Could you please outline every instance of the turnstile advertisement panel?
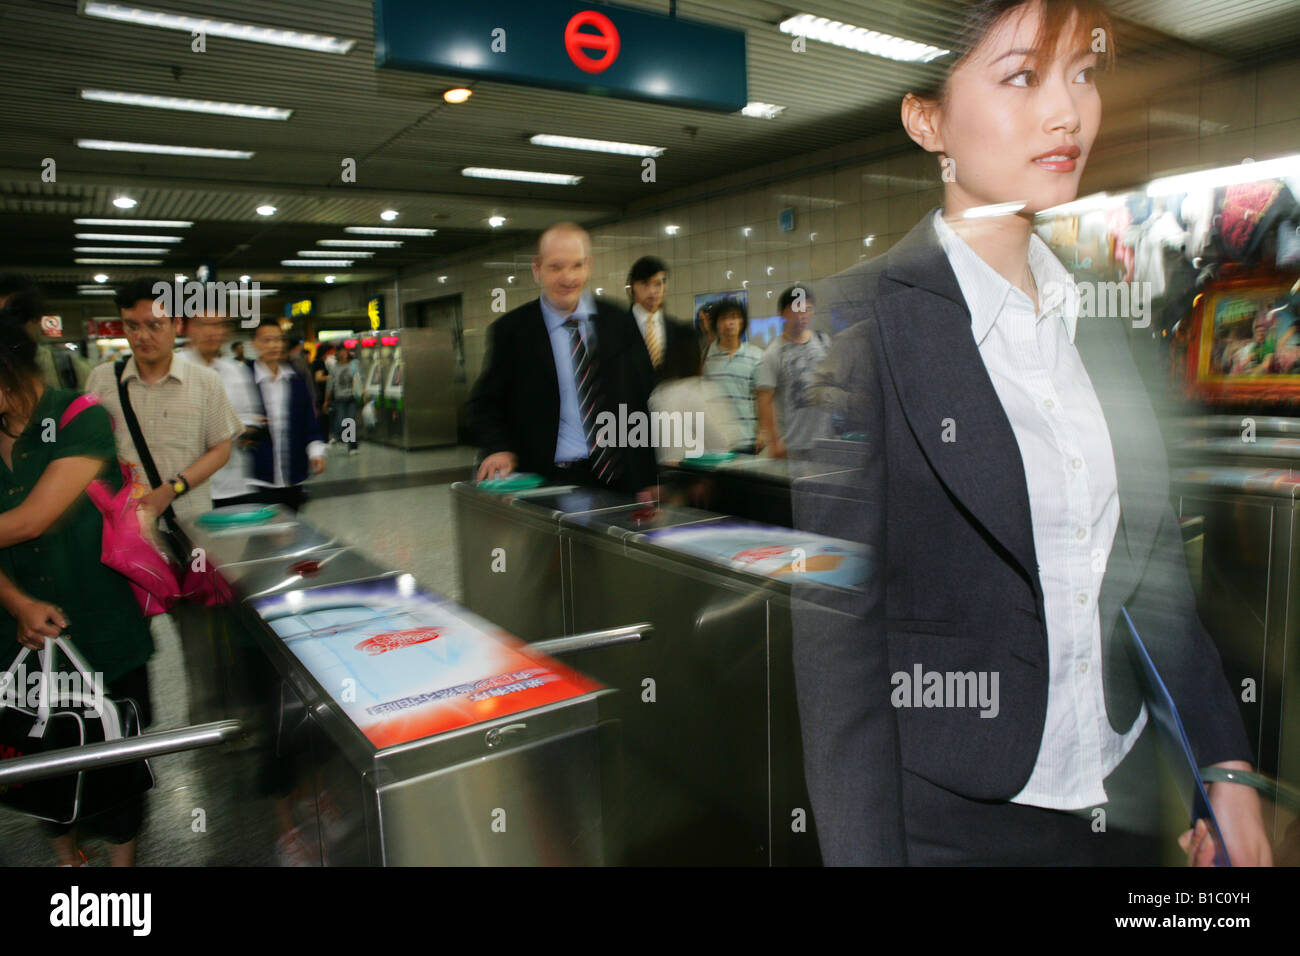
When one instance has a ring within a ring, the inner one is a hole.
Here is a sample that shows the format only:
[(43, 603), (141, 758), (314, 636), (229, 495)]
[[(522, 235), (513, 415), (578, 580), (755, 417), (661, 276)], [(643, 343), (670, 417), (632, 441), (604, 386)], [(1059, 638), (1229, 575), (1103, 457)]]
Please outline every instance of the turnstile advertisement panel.
[(406, 579), (399, 577), (285, 592), (254, 599), (251, 604), (342, 711), (376, 748), (382, 749), (599, 691), (600, 685), (551, 660), (529, 655), (506, 632), (485, 630), (482, 621), (457, 611), (450, 602), (413, 590)]

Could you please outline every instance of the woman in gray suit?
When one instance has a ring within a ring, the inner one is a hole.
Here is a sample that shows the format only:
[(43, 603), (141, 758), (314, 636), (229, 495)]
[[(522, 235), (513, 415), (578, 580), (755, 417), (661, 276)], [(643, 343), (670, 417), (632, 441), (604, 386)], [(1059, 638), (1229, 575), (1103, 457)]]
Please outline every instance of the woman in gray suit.
[[(1154, 727), (1136, 683), (1121, 607), (1127, 607), (1176, 702), (1200, 764), (1249, 770), (1252, 752), (1218, 655), (1195, 613), (1156, 420), (1126, 345), (1121, 319), (1080, 317), (1071, 276), (1032, 230), (1034, 214), (1073, 199), (1102, 118), (1096, 71), (1109, 65), (1115, 48), (1109, 20), (1097, 0), (982, 0), (972, 4), (964, 38), (941, 89), (903, 99), (902, 120), (911, 138), (939, 158), (945, 200), (886, 254), (829, 279), (818, 300), (852, 325), (835, 340), (838, 397), (866, 436), (858, 480), (795, 497), (796, 519), (803, 527), (861, 541), (875, 570), (863, 590), (845, 598), (804, 589), (796, 615), (795, 663), (809, 790), (826, 863), (1074, 865), (1159, 862), (1161, 850), (1152, 758)], [(1209, 794), (1233, 863), (1270, 863), (1257, 794), (1242, 784), (1214, 783)], [(1215, 849), (1202, 822), (1180, 839), (1191, 862), (1208, 864)]]

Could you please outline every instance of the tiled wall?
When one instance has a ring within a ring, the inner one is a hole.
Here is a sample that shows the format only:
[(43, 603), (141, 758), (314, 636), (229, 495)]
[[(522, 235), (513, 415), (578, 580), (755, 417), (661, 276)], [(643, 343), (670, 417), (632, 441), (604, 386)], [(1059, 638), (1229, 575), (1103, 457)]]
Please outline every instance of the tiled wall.
[[(885, 251), (943, 199), (936, 159), (914, 145), (900, 132), (740, 173), (661, 196), (653, 210), (632, 208), (622, 221), (592, 229), (595, 256), (591, 285), (608, 298), (625, 302), (624, 282), (628, 266), (642, 254), (660, 255), (671, 267), (667, 308), (671, 315), (691, 317), (694, 294), (748, 288), (751, 316), (772, 315), (779, 292), (796, 281), (815, 281)], [(1100, 140), (1083, 182), (1083, 191), (1131, 189), (1164, 172), (1300, 152), (1300, 63), (1283, 62), (1218, 76), (1191, 71), (1199, 78), (1125, 112), (1119, 136)], [(530, 243), (445, 263), (399, 279), (401, 302), (457, 293), (462, 294), (467, 366), (472, 382), (482, 364), (486, 327), (498, 316), (491, 309), (493, 289), (505, 289), (507, 309), (537, 296), (529, 265), (534, 246)], [(796, 221), (792, 232), (778, 230), (778, 212), (792, 207)], [(666, 234), (668, 224), (680, 226), (676, 236)]]

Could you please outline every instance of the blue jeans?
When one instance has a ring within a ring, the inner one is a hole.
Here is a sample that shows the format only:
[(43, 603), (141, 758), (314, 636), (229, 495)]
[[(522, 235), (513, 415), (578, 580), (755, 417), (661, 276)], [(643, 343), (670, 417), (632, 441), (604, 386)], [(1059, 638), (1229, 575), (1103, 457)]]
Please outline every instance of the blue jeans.
[(358, 437), (360, 426), (357, 398), (348, 399), (335, 399), (331, 407), (331, 434), (342, 441), (344, 424), (346, 420), (351, 419), (351, 441), (347, 442), (349, 448), (356, 448), (358, 444)]

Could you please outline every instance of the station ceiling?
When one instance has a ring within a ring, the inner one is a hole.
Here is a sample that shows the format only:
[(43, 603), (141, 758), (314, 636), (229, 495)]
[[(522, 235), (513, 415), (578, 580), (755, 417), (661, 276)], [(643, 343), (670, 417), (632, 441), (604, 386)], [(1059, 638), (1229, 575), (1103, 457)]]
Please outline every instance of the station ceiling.
[[(222, 279), (244, 274), (287, 288), (317, 287), (326, 270), (346, 281), (372, 280), (513, 232), (532, 233), (560, 217), (592, 224), (616, 217), (631, 203), (732, 172), (897, 129), (899, 99), (908, 90), (938, 77), (941, 66), (894, 61), (812, 41), (798, 54), (776, 24), (795, 13), (809, 13), (942, 47), (953, 41), (961, 0), (680, 0), (679, 17), (743, 29), (747, 32), (749, 98), (786, 108), (771, 120), (457, 78), (375, 69), (370, 0), (137, 0), (146, 9), (324, 34), (356, 41), (346, 54), (310, 52), (208, 35), (205, 52), (193, 52), (189, 33), (87, 17), (75, 0), (7, 0), (0, 8), (0, 116), (0, 270), (18, 269), (68, 289), (101, 271), (114, 275), (188, 273), (200, 262), (215, 262)], [(1196, 51), (1221, 61), (1277, 55), (1300, 42), (1300, 20), (1288, 0), (1113, 0), (1127, 62), (1141, 66)], [(77, 233), (115, 234), (115, 228), (75, 225), (78, 217), (193, 221), (160, 257), (163, 265), (144, 269), (74, 264), (74, 248), (122, 247), (120, 242), (75, 239)], [(379, 215), (388, 208), (401, 213), (392, 226), (437, 229), (432, 237), (405, 238), (346, 269), (284, 267), (281, 261), (347, 236), (346, 226), (385, 226)], [(283, 108), (294, 111), (285, 121), (219, 116), (85, 100), (86, 88)], [(620, 140), (663, 147), (654, 183), (643, 182), (639, 158), (532, 146), (535, 132)], [(251, 159), (145, 155), (77, 148), (81, 138), (252, 151)], [(575, 188), (467, 179), (459, 171), (469, 165), (570, 173), (584, 177)], [(468, 103), (448, 105), (441, 93), (458, 85), (474, 90)], [(343, 183), (340, 169), (345, 159), (356, 160), (356, 182)], [(669, 0), (622, 4), (666, 14)], [(126, 213), (111, 204), (122, 194), (138, 200)], [(41, 180), (45, 160), (54, 160), (55, 182)], [(429, 2), (431, 17), (456, 4)], [(277, 208), (270, 218), (255, 212), (264, 203)], [(508, 222), (494, 230), (488, 218), (500, 215)]]

